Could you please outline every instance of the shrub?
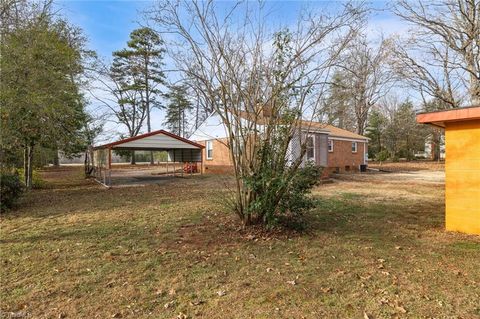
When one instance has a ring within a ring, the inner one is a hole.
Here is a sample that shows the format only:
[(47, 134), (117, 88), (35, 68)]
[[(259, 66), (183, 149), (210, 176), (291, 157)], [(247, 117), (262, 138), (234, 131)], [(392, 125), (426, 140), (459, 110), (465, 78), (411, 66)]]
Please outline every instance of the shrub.
[(378, 161), (385, 161), (389, 159), (390, 157), (390, 155), (388, 151), (386, 150), (382, 150), (376, 154), (375, 160)]
[(306, 166), (297, 170), (291, 170), (292, 175), (287, 172), (291, 169), (286, 167), (287, 173), (280, 174), (274, 169), (265, 168), (260, 174), (256, 174), (245, 180), (248, 189), (252, 190), (252, 194), (256, 194), (255, 198), (251, 202), (248, 208), (249, 213), (258, 221), (270, 228), (280, 224), (284, 226), (298, 228), (303, 215), (305, 212), (314, 207), (314, 200), (309, 195), (312, 188), (319, 183), (322, 171), (321, 167), (314, 166), (313, 164), (307, 164)]
[[(32, 188), (37, 189), (41, 188), (43, 187), (45, 183), (44, 181), (37, 170), (33, 170), (32, 175)], [(18, 173), (22, 178), (22, 182), (23, 184), (24, 171), (23, 167), (22, 169), (18, 169)]]
[(18, 173), (14, 173), (14, 174), (6, 172), (2, 172), (0, 176), (1, 181), (0, 182), (1, 186), (0, 211), (3, 212), (8, 209), (12, 208), (18, 198), (19, 198), (23, 191), (23, 185), (20, 180)]
[(315, 207), (315, 202), (313, 198), (309, 196), (311, 189), (319, 183), (323, 168), (309, 164), (299, 170), (292, 180), (291, 186), (289, 190), (282, 199), (278, 218), (279, 223), (290, 228), (304, 228), (304, 223), (303, 216), (305, 212)]

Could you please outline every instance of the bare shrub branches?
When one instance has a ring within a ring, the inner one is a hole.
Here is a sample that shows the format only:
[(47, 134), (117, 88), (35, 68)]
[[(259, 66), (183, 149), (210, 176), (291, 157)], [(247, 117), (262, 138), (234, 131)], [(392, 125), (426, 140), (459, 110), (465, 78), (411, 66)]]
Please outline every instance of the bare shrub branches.
[(467, 100), (473, 104), (480, 103), (480, 3), (476, 0), (447, 0), (428, 2), (403, 0), (398, 2), (395, 8), (395, 13), (414, 27), (411, 31), (412, 37), (407, 40), (399, 41), (395, 47), (395, 51), (397, 58), (397, 70), (414, 88), (419, 90), (423, 96), (433, 97), (452, 107), (457, 107)]

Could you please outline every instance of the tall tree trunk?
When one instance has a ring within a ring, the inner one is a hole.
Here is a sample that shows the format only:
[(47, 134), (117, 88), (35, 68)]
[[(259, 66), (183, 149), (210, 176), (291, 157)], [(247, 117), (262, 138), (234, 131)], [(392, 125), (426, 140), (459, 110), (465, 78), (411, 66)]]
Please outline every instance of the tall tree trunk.
[(95, 154), (94, 150), (92, 146), (89, 146), (88, 151), (90, 156), (89, 157), (90, 163), (89, 161), (90, 166), (89, 175), (90, 175), (94, 172), (95, 168)]
[(200, 106), (198, 98), (198, 95), (197, 97), (196, 109), (195, 114), (195, 130), (198, 129), (199, 123), (199, 110)]
[[(150, 105), (150, 97), (149, 76), (149, 59), (148, 55), (146, 55), (144, 61), (145, 61), (144, 68), (145, 89), (146, 98), (145, 103), (146, 101), (147, 117), (147, 130), (149, 134), (151, 131), (151, 121), (150, 114), (151, 110)], [(153, 165), (154, 163), (154, 155), (153, 151), (150, 151), (150, 164)]]
[(33, 152), (34, 144), (31, 144), (27, 146), (26, 151), (26, 162), (24, 163), (25, 173), (25, 185), (27, 189), (31, 189), (33, 184), (32, 180), (33, 174), (32, 159), (33, 161)]
[(179, 111), (178, 120), (178, 130), (177, 134), (180, 136), (181, 136), (182, 128), (182, 120), (181, 111)]
[(356, 132), (357, 134), (362, 135), (364, 134), (365, 125), (367, 118), (368, 114), (369, 113), (364, 111), (369, 109), (367, 102), (357, 102), (360, 103), (355, 106), (356, 120), (357, 125)]
[(135, 151), (131, 151), (131, 165), (135, 165), (136, 164), (135, 155)]
[(479, 105), (480, 103), (480, 78), (476, 77), (475, 75), (471, 74), (470, 77), (470, 89), (471, 101), (472, 105)]
[[(150, 111), (148, 106), (147, 125), (148, 127), (147, 128), (148, 132), (151, 132), (150, 117)], [(154, 152), (152, 151), (150, 151), (150, 164), (153, 165), (154, 163)]]
[(185, 114), (184, 110), (181, 110), (181, 135), (179, 136), (185, 137)]
[(345, 115), (342, 113), (340, 117), (339, 116), (338, 127), (344, 129), (345, 129), (344, 120)]
[(88, 149), (86, 149), (84, 155), (84, 171), (85, 177), (89, 177), (90, 173), (89, 156), (89, 154)]
[(94, 154), (93, 147), (89, 146), (85, 151), (85, 162), (84, 160), (85, 176), (86, 178), (91, 176), (94, 170)]
[[(148, 101), (146, 103), (147, 120), (147, 131), (150, 132), (151, 132), (151, 126), (150, 111), (150, 107)], [(148, 97), (147, 98), (148, 100)]]
[(432, 160), (437, 161), (441, 160), (440, 159), (440, 151), (441, 137), (441, 133), (437, 131), (434, 131), (432, 135), (432, 143), (431, 147), (432, 153)]
[[(148, 94), (147, 97), (147, 130), (150, 134), (151, 130), (151, 126), (150, 113), (150, 108), (148, 98)], [(154, 155), (153, 151), (150, 151), (150, 164), (153, 165), (154, 163)]]
[(59, 151), (57, 147), (55, 147), (54, 151), (53, 164), (55, 167), (59, 167)]
[(28, 173), (28, 147), (26, 146), (24, 146), (24, 153), (23, 170), (24, 184), (27, 185), (28, 177), (27, 179)]
[(357, 121), (357, 134), (362, 135), (364, 134), (364, 129), (366, 120), (363, 118), (358, 118)]

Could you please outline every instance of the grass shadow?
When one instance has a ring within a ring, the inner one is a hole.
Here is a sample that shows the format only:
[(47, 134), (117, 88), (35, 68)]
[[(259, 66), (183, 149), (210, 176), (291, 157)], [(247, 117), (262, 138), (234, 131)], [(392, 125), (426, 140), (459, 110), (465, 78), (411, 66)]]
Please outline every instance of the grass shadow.
[(317, 206), (308, 215), (309, 231), (314, 234), (323, 233), (333, 233), (338, 236), (361, 238), (367, 241), (382, 243), (398, 241), (399, 237), (416, 238), (415, 232), (419, 233), (431, 231), (443, 230), (444, 222), (444, 214), (443, 203), (400, 199), (396, 201), (379, 201), (374, 198), (368, 198), (362, 194), (346, 192), (335, 196), (319, 196), (316, 200)]

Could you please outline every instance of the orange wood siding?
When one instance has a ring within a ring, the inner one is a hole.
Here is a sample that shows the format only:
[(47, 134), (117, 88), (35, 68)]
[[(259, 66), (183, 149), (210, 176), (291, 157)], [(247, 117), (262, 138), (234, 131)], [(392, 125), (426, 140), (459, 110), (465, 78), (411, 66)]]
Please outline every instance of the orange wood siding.
[(446, 173), (446, 230), (463, 232), (473, 234), (480, 234), (480, 120), (467, 121), (446, 123), (446, 163), (445, 167)]

